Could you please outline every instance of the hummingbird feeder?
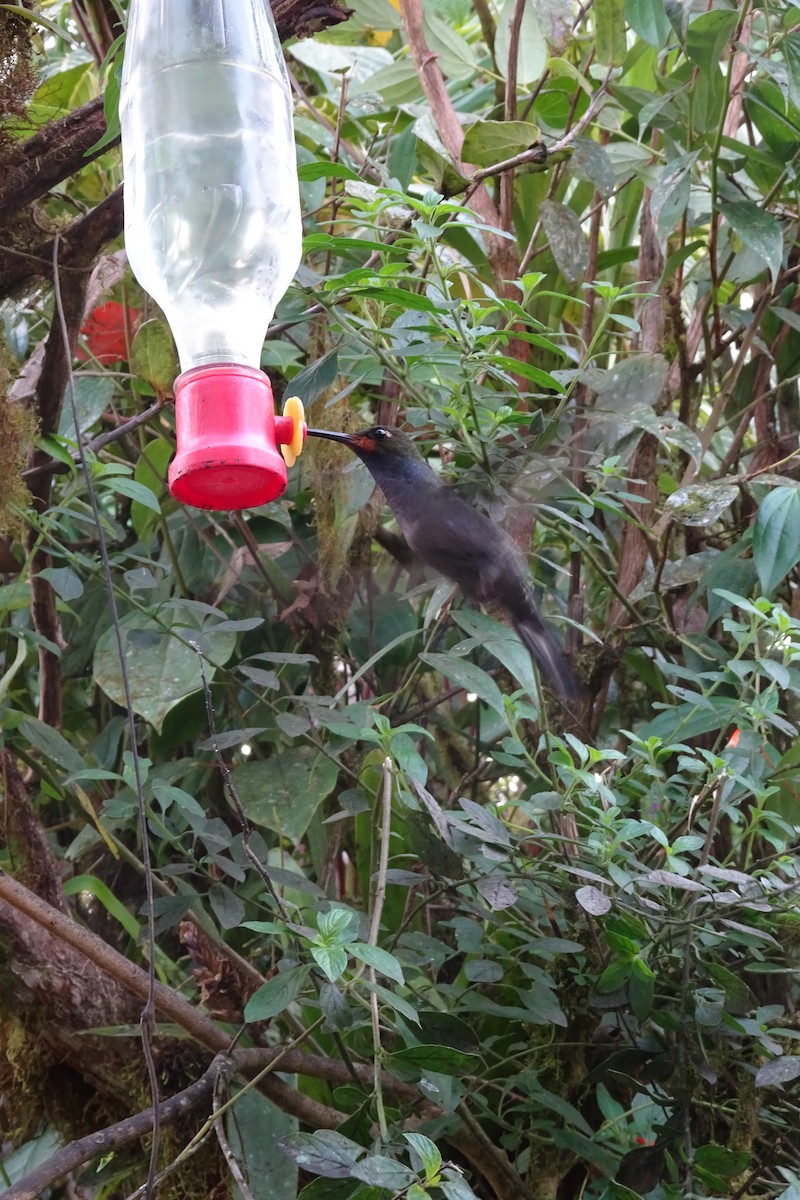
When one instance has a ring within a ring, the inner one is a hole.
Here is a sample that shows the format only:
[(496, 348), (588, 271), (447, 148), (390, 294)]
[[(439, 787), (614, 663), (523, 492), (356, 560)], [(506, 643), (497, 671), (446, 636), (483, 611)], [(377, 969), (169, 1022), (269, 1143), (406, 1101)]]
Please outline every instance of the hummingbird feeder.
[(160, 304), (175, 337), (182, 372), (175, 382), (177, 452), (169, 470), (169, 489), (177, 499), (200, 508), (221, 510), (254, 507), (278, 498), (286, 488), (286, 471), (302, 448), (306, 432), (301, 401), (292, 397), (276, 417), (270, 380), (260, 369), (261, 350), (268, 324), (300, 261), (302, 233), (288, 76), (268, 0), (170, 0), (170, 4), (131, 0), (123, 72), (120, 110), (125, 184), (125, 242), (130, 265), (141, 286)]

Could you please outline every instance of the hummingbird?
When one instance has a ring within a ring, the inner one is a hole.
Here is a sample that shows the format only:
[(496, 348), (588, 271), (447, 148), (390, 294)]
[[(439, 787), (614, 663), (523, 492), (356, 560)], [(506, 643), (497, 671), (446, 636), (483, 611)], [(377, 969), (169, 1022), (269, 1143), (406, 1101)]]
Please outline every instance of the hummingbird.
[(534, 587), (524, 556), (509, 534), (464, 500), (435, 474), (411, 439), (399, 429), (378, 425), (354, 434), (308, 428), (308, 434), (346, 445), (359, 457), (379, 485), (411, 550), (422, 561), (459, 586), (469, 600), (494, 608), (512, 624), (544, 678), (564, 700), (575, 701), (580, 694), (572, 672), (556, 642), (540, 618), (535, 603)]

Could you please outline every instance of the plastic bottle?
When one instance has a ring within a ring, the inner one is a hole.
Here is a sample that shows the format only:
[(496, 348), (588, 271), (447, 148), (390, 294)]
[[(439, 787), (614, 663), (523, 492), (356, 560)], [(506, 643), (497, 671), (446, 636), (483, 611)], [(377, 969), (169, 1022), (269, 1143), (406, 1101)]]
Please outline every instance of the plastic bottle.
[(125, 185), (125, 236), (127, 253), (136, 278), (162, 308), (175, 336), (182, 372), (175, 385), (178, 450), (168, 475), (173, 496), (196, 506), (216, 509), (252, 507), (277, 497), (286, 487), (286, 468), (276, 447), (273, 402), (269, 381), (259, 368), (262, 343), (277, 302), (293, 278), (301, 253), (301, 224), (289, 83), (268, 0), (131, 0), (120, 104)]

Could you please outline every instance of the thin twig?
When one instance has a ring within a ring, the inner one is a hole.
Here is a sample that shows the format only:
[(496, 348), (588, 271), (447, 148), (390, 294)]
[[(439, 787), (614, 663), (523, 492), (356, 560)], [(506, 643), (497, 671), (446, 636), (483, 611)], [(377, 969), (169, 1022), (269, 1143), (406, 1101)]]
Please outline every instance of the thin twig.
[[(162, 411), (165, 405), (165, 399), (159, 399), (146, 409), (111, 430), (97, 436), (85, 444), (84, 453), (93, 454), (108, 445), (122, 438), (127, 434), (145, 424)], [(57, 474), (66, 472), (70, 469), (67, 464), (55, 459), (25, 470), (21, 473), (21, 477), (26, 481), (48, 473)], [(76, 466), (80, 465), (80, 454), (76, 451), (72, 456)]]

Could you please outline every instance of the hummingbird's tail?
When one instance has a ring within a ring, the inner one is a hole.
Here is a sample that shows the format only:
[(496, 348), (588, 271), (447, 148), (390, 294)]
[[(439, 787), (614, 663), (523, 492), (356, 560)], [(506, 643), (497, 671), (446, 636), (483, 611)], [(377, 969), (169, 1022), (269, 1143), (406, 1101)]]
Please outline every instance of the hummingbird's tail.
[(518, 634), (547, 683), (567, 702), (574, 702), (579, 699), (580, 691), (574, 675), (562, 651), (544, 625), (535, 610), (530, 605), (524, 617), (514, 617), (514, 626)]

